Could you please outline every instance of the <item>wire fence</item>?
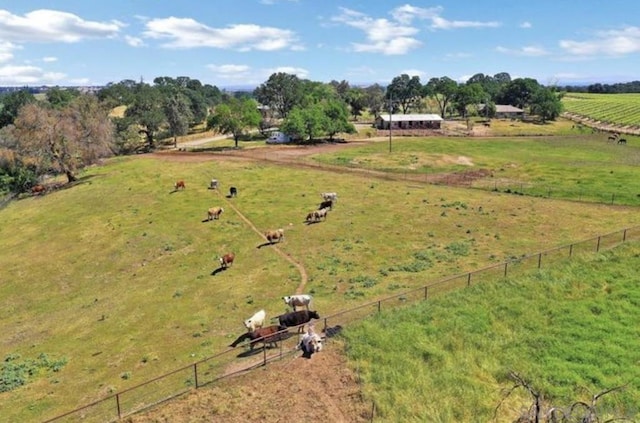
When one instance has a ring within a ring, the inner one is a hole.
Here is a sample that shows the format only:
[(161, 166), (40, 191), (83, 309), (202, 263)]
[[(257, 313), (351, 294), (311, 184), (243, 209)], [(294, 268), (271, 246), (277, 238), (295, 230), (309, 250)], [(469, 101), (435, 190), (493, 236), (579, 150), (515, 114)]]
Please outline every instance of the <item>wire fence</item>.
[[(269, 363), (297, 353), (298, 338), (297, 327), (278, 333), (279, 343), (274, 347), (264, 340), (257, 341), (252, 348), (239, 353), (234, 349), (230, 349), (178, 369), (90, 404), (47, 420), (44, 422), (112, 422), (193, 390), (235, 375), (265, 366)], [(427, 300), (454, 290), (485, 282), (526, 274), (574, 257), (610, 249), (628, 241), (640, 241), (640, 226), (624, 229), (578, 242), (533, 254), (473, 271), (448, 277), (405, 292), (373, 301), (321, 318), (316, 327), (322, 326), (322, 331), (327, 339), (336, 334), (345, 326), (386, 310)], [(371, 409), (371, 421), (375, 416), (375, 402)]]

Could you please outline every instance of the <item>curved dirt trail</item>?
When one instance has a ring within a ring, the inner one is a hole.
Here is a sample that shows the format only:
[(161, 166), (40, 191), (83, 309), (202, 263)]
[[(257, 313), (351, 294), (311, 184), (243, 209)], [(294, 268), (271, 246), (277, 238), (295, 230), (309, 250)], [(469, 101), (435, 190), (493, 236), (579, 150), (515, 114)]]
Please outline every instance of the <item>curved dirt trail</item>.
[[(277, 244), (273, 244), (271, 247), (281, 256), (297, 268), (301, 276), (301, 280), (296, 290), (296, 294), (299, 294), (303, 292), (308, 280), (308, 276), (306, 270), (302, 264), (298, 262), (290, 255), (282, 251)], [(236, 206), (217, 190), (216, 191), (217, 195), (223, 198), (231, 209), (255, 232), (262, 238), (264, 239), (264, 235), (246, 216), (242, 214)]]

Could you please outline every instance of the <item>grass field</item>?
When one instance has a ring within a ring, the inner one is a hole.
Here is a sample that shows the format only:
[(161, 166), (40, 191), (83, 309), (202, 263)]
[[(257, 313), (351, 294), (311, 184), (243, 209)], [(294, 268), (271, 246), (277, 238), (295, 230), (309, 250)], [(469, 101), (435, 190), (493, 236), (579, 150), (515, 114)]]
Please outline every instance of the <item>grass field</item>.
[[(640, 243), (635, 242), (604, 253), (582, 258), (526, 277), (485, 283), (403, 309), (383, 313), (350, 327), (344, 332), (348, 355), (363, 381), (367, 398), (376, 403), (376, 420), (400, 422), (410, 421), (449, 422), (513, 422), (535, 400), (522, 386), (508, 397), (509, 389), (517, 383), (509, 374), (515, 371), (542, 396), (542, 416), (553, 406), (566, 413), (578, 400), (590, 404), (593, 396), (613, 388), (625, 387), (598, 398), (596, 410), (600, 420), (625, 417), (630, 421), (640, 421), (640, 385), (640, 338), (637, 331), (640, 326), (640, 286), (637, 279), (637, 261), (640, 254)], [(575, 417), (586, 409), (578, 405), (571, 421), (582, 421)]]
[(476, 181), (473, 186), (481, 188), (520, 191), (536, 196), (546, 196), (550, 193), (554, 198), (603, 202), (611, 202), (613, 196), (614, 204), (640, 205), (640, 185), (635, 183), (640, 163), (640, 138), (629, 137), (629, 145), (623, 146), (607, 143), (599, 136), (588, 136), (520, 138), (505, 137), (493, 138), (467, 138), (463, 139), (434, 137), (422, 138), (396, 138), (392, 143), (393, 154), (388, 154), (388, 143), (374, 143), (361, 147), (318, 156), (314, 159), (321, 163), (389, 172), (399, 174), (428, 176), (445, 172), (473, 172), (484, 168), (492, 173), (492, 177)]
[[(41, 197), (23, 198), (0, 210), (2, 217), (0, 267), (3, 271), (0, 316), (3, 354), (34, 360), (41, 354), (67, 363), (56, 372), (39, 372), (26, 386), (0, 394), (0, 407), (4, 421), (38, 421), (86, 404), (223, 350), (243, 329), (241, 321), (263, 307), (271, 317), (285, 311), (280, 296), (292, 294), (303, 280), (299, 270), (270, 247), (256, 248), (265, 241), (247, 222), (261, 230), (285, 228), (286, 241), (278, 247), (305, 268), (309, 279), (303, 291), (314, 294), (316, 309), (323, 315), (442, 278), (545, 249), (640, 224), (640, 216), (635, 208), (570, 202), (375, 178), (370, 176), (219, 159), (187, 161), (160, 155), (118, 158), (82, 173), (80, 183)], [(453, 139), (442, 154), (458, 151), (486, 165), (505, 161), (501, 145), (490, 141), (474, 147), (468, 139)], [(316, 208), (322, 191), (339, 191), (340, 200), (325, 222), (307, 226), (302, 222), (307, 212)], [(391, 170), (413, 153), (397, 149), (386, 163), (375, 146), (363, 148), (353, 160), (369, 160)], [(541, 159), (552, 147), (541, 148), (537, 141), (518, 142), (522, 159), (535, 157), (550, 168), (553, 160), (561, 160), (564, 153)], [(232, 184), (239, 188), (240, 196), (231, 200), (207, 188), (210, 178), (219, 178), (224, 191)], [(212, 275), (218, 256), (229, 251), (237, 253), (236, 264), (227, 271)], [(219, 221), (203, 222), (208, 208), (219, 204), (226, 209)], [(171, 192), (176, 179), (186, 180), (185, 191)], [(596, 171), (610, 170), (612, 165), (603, 159)], [(567, 176), (559, 171), (556, 182)], [(629, 183), (637, 188), (637, 176)]]

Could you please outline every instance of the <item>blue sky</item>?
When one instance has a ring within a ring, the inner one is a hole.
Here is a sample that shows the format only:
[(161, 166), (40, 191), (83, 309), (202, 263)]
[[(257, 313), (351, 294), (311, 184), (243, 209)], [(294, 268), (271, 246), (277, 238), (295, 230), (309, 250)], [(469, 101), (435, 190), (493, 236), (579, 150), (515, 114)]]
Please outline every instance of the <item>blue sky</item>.
[(513, 77), (533, 77), (543, 84), (569, 84), (589, 82), (625, 82), (640, 79), (640, 3), (636, 0), (488, 0), (482, 1), (304, 0), (0, 0), (0, 85), (102, 85), (127, 79), (151, 81), (158, 76), (187, 76), (221, 88), (260, 85), (274, 72), (287, 72), (315, 81), (347, 80), (352, 85), (379, 83), (385, 85), (400, 74), (418, 75), (424, 84), (433, 77), (447, 76), (461, 82), (476, 73), (491, 74), (507, 72)]

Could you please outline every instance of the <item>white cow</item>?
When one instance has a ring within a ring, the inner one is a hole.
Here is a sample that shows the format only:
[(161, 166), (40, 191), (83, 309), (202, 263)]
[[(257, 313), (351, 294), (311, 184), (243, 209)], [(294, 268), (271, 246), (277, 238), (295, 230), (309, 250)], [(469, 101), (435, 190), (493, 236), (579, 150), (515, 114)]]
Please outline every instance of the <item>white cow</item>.
[(336, 192), (324, 192), (326, 193), (321, 193), (322, 198), (326, 201), (330, 200), (334, 202), (337, 202), (338, 198), (338, 196)]
[(312, 354), (322, 351), (323, 345), (321, 336), (316, 333), (313, 325), (308, 325), (307, 332), (301, 336), (297, 348), (302, 350), (305, 357), (310, 358)]
[(297, 306), (300, 307), (304, 307), (309, 311), (309, 305), (312, 299), (312, 296), (307, 294), (297, 294), (299, 295), (286, 296), (282, 297), (285, 303), (286, 304), (292, 307), (295, 312)]
[(263, 327), (266, 317), (266, 313), (264, 309), (262, 309), (254, 314), (253, 316), (243, 322), (248, 332), (252, 332), (259, 328)]

